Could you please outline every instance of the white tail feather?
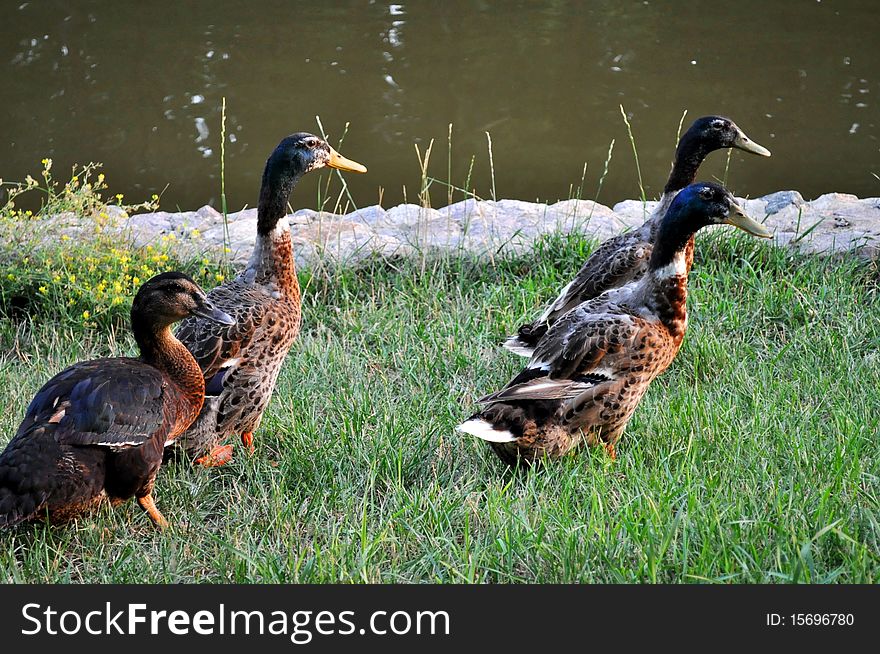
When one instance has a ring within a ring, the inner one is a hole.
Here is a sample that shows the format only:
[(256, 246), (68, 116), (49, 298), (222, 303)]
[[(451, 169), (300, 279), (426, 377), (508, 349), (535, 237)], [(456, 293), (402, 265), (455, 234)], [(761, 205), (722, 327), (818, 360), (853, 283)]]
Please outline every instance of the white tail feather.
[(488, 422), (479, 418), (472, 418), (457, 426), (457, 430), (467, 433), (489, 442), (504, 443), (516, 441), (516, 437), (509, 431), (496, 429)]
[(531, 358), (534, 352), (534, 346), (529, 345), (520, 340), (517, 336), (511, 336), (503, 343), (503, 347), (513, 353), (526, 358)]

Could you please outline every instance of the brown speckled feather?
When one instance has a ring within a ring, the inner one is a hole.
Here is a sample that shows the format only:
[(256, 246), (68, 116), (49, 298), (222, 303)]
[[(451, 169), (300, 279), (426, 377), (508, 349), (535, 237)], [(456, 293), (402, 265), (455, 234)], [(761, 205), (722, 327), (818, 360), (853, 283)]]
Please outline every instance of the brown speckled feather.
[(479, 400), (488, 406), (460, 425), (459, 429), (489, 442), (500, 457), (510, 464), (519, 459), (531, 462), (539, 458), (562, 456), (583, 441), (592, 444), (604, 443), (613, 455), (613, 447), (651, 382), (670, 365), (680, 348), (687, 326), (687, 281), (693, 259), (694, 233), (703, 226), (722, 223), (734, 224), (755, 235), (766, 237), (771, 233), (743, 213), (728, 190), (712, 182), (687, 186), (672, 204), (660, 225), (646, 273), (637, 280), (575, 306), (555, 322), (533, 350), (528, 366), (503, 389)]
[(263, 287), (248, 283), (236, 278), (229, 283), (214, 288), (207, 294), (213, 304), (233, 317), (237, 321), (234, 325), (228, 326), (195, 317), (182, 321), (175, 335), (187, 346), (202, 370), (206, 380), (211, 378), (231, 359), (237, 358), (251, 343), (257, 330), (274, 300)]
[(479, 400), (489, 406), (470, 419), (484, 420), (500, 432), (509, 431), (515, 438), (509, 442), (492, 442), (493, 448), (508, 463), (522, 456), (527, 461), (563, 455), (585, 440), (588, 444), (615, 443), (652, 380), (667, 367), (674, 357), (681, 342), (681, 336), (674, 336), (660, 320), (642, 310), (638, 284), (631, 284), (579, 305), (556, 322), (539, 343), (527, 367), (502, 390)]
[[(597, 297), (606, 291), (623, 286), (642, 277), (646, 271), (658, 225), (680, 190), (692, 183), (702, 162), (711, 152), (723, 148), (736, 147), (768, 157), (770, 153), (760, 146), (746, 145), (749, 139), (730, 119), (719, 116), (704, 116), (696, 120), (682, 136), (676, 149), (674, 163), (659, 202), (651, 214), (637, 230), (611, 238), (600, 245), (586, 261), (572, 282), (565, 287), (538, 319), (520, 326), (517, 333), (504, 341), (504, 348), (522, 356), (531, 356), (532, 350), (551, 325), (574, 306)], [(686, 254), (688, 272), (693, 261), (694, 244), (691, 238)]]
[(229, 437), (255, 432), (272, 396), (282, 364), (299, 332), (301, 321), (299, 288), (294, 269), (290, 232), (285, 223), (267, 237), (259, 236), (254, 255), (247, 269), (235, 279), (210, 291), (208, 297), (214, 305), (236, 319), (236, 324), (228, 327), (195, 317), (183, 321), (176, 335), (190, 350), (204, 371), (208, 399), (200, 416), (192, 426), (176, 443), (190, 455), (199, 457)]
[(531, 356), (531, 352), (553, 323), (574, 307), (585, 301), (595, 298), (608, 290), (622, 286), (642, 276), (646, 270), (652, 247), (641, 232), (621, 234), (604, 242), (587, 260), (571, 283), (566, 286), (538, 319), (520, 327), (517, 334), (504, 343), (506, 348), (525, 356)]

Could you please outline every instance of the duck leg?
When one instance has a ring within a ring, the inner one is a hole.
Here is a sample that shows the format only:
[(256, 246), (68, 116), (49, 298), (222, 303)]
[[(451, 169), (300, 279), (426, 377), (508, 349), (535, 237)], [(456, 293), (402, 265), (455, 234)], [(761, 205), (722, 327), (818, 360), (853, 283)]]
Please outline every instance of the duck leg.
[(601, 442), (611, 460), (616, 462), (617, 456), (615, 445), (623, 434), (624, 427), (617, 427), (610, 431), (603, 433), (601, 437)]
[(250, 454), (252, 454), (255, 452), (254, 441), (254, 437), (252, 432), (246, 432), (241, 435), (241, 440), (243, 444), (247, 449)]
[(205, 467), (218, 467), (227, 464), (232, 461), (233, 445), (217, 445), (207, 454), (194, 460), (196, 464)]
[(612, 442), (608, 443), (604, 443), (604, 447), (611, 460), (614, 461), (618, 458), (617, 457), (615, 446), (616, 445)]
[(159, 528), (164, 529), (170, 525), (156, 506), (151, 493), (148, 493), (147, 495), (137, 498), (137, 502)]

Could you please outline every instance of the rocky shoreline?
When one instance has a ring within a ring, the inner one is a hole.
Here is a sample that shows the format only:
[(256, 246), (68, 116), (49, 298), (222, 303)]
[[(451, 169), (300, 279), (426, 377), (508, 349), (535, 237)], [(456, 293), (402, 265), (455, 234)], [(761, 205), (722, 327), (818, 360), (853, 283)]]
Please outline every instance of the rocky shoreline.
[[(656, 203), (628, 200), (609, 207), (587, 200), (570, 200), (547, 204), (510, 200), (489, 201), (465, 200), (437, 210), (407, 203), (387, 209), (375, 205), (342, 215), (305, 209), (289, 215), (298, 266), (310, 266), (320, 261), (349, 266), (374, 255), (387, 257), (464, 252), (485, 256), (527, 251), (540, 234), (577, 232), (602, 240), (639, 225)], [(781, 191), (760, 198), (740, 200), (746, 211), (774, 232), (773, 243), (806, 253), (826, 255), (852, 251), (869, 260), (880, 256), (880, 197), (861, 199), (849, 194), (829, 193), (807, 202), (797, 191)], [(129, 216), (120, 210), (115, 214), (119, 228), (129, 233), (134, 243), (143, 246), (170, 235), (181, 252), (194, 254), (222, 252), (224, 237), (223, 215), (208, 205), (198, 210), (174, 213), (160, 211)], [(256, 209), (247, 209), (228, 215), (230, 258), (237, 264), (245, 263), (250, 253), (256, 230)]]

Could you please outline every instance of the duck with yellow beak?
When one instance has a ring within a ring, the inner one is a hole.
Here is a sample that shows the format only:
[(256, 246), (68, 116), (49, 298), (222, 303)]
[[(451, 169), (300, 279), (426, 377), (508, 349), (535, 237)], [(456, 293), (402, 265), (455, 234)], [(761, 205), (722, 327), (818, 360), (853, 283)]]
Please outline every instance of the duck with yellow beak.
[(576, 306), (554, 323), (537, 345), (527, 367), (501, 390), (478, 400), (485, 408), (460, 425), (458, 429), (487, 441), (502, 460), (512, 465), (519, 459), (526, 463), (564, 455), (581, 443), (604, 445), (614, 459), (615, 445), (651, 382), (668, 367), (678, 352), (687, 327), (688, 246), (697, 230), (713, 224), (731, 224), (757, 237), (770, 238), (770, 231), (746, 215), (728, 190), (717, 184), (707, 182), (692, 184), (679, 192), (659, 223), (646, 274), (638, 280), (606, 292)]
[(235, 325), (225, 326), (195, 317), (182, 322), (176, 335), (194, 356), (205, 376), (206, 398), (199, 419), (174, 443), (204, 466), (221, 465), (231, 460), (233, 447), (227, 440), (237, 436), (249, 450), (253, 451), (253, 435), (271, 398), (281, 366), (300, 329), (301, 319), (301, 295), (295, 268), (290, 231), (286, 215), (288, 198), (301, 176), (326, 166), (349, 172), (366, 173), (366, 167), (339, 154), (324, 140), (312, 134), (302, 132), (284, 138), (269, 156), (263, 174), (258, 206), (256, 242), (247, 268), (234, 279), (211, 290), (208, 295), (213, 305), (235, 318)]

